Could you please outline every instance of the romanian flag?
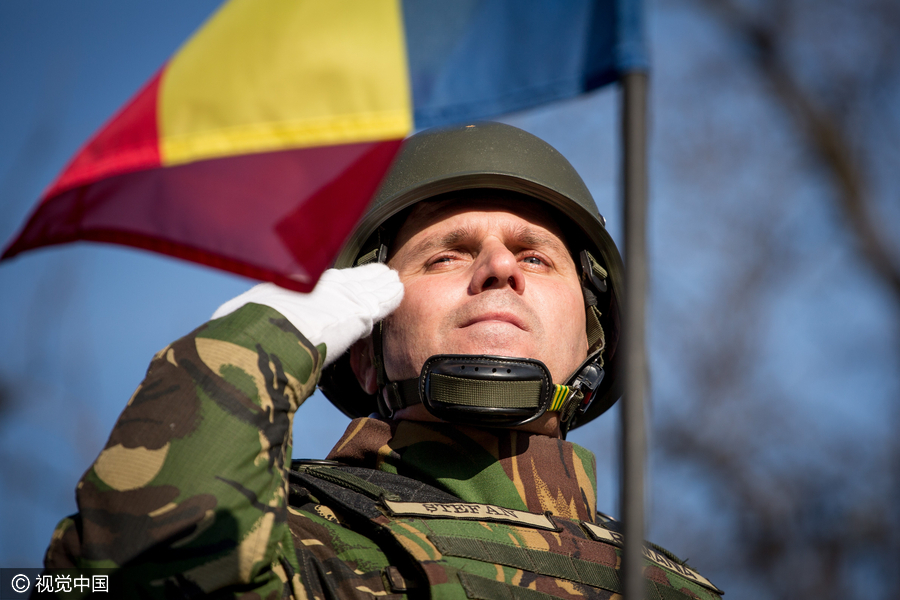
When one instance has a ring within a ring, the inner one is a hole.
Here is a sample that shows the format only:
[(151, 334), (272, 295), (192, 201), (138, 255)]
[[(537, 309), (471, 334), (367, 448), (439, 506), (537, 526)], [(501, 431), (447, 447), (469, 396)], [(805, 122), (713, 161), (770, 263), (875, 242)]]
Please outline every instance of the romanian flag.
[(622, 72), (647, 68), (640, 32), (640, 8), (635, 0), (267, 0), (232, 0), (225, 2), (141, 90), (89, 140), (47, 190), (24, 227), (3, 253), (3, 260), (34, 248), (80, 240), (113, 242), (163, 253), (302, 291), (310, 291), (360, 217), (403, 140), (413, 129), (491, 116), (582, 93), (616, 80)]

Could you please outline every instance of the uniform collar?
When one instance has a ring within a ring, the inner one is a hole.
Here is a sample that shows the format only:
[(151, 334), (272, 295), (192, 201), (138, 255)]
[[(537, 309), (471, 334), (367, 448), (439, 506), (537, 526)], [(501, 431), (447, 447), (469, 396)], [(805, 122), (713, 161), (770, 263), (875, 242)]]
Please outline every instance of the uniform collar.
[(549, 511), (560, 517), (592, 521), (596, 510), (596, 484), (595, 461), (592, 453), (573, 443), (543, 435), (504, 429), (484, 429), (446, 424), (360, 418), (352, 421), (342, 437), (327, 458), (355, 466), (379, 469), (409, 477), (447, 491), (467, 502), (491, 504), (538, 513)]

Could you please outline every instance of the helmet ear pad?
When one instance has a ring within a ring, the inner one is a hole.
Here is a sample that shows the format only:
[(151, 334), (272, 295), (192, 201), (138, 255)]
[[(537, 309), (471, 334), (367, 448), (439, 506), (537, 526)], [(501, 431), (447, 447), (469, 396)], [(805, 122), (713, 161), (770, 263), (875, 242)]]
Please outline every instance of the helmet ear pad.
[(349, 351), (349, 361), (350, 367), (358, 382), (363, 391), (368, 395), (373, 395), (378, 392), (377, 371), (374, 355), (373, 341), (371, 335), (359, 340), (350, 347)]

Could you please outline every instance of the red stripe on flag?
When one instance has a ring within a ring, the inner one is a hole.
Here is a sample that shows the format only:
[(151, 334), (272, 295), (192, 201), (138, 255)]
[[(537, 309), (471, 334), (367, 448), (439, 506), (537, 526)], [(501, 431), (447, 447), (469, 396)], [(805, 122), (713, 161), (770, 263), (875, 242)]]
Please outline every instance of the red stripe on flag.
[(104, 126), (88, 141), (45, 194), (45, 200), (75, 187), (102, 178), (160, 166), (161, 162), (159, 148), (157, 114), (157, 100), (162, 69)]
[(115, 176), (62, 193), (43, 202), (1, 258), (9, 258), (28, 249), (80, 240), (106, 241), (155, 251), (257, 279), (273, 281), (289, 289), (308, 292), (332, 260), (362, 214), (400, 146), (401, 139), (228, 157), (165, 168), (158, 168)]

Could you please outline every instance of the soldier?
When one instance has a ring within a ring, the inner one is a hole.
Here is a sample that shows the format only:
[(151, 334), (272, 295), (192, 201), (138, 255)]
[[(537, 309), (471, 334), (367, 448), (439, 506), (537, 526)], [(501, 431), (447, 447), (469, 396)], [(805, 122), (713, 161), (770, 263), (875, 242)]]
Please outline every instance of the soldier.
[[(570, 164), (544, 141), (513, 127), (490, 122), (422, 132), (408, 139), (367, 214), (311, 295), (295, 294), (265, 283), (220, 307), (212, 321), (160, 351), (118, 421), (104, 450), (77, 486), (79, 513), (60, 522), (47, 553), (46, 567), (114, 567), (109, 593), (138, 597), (357, 598), (609, 598), (620, 591), (618, 577), (621, 538), (617, 522), (597, 512), (594, 456), (564, 439), (567, 431), (600, 415), (620, 397), (618, 344), (622, 262), (588, 191)], [(318, 383), (329, 399), (353, 420), (326, 460), (290, 462), (292, 416)], [(645, 570), (649, 598), (718, 598), (718, 588), (666, 551), (648, 544)]]

